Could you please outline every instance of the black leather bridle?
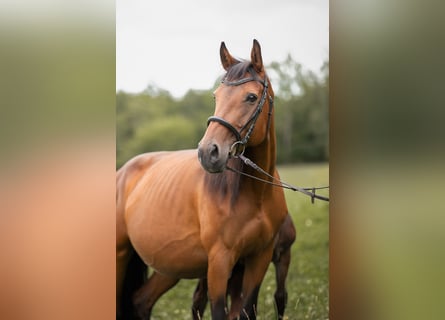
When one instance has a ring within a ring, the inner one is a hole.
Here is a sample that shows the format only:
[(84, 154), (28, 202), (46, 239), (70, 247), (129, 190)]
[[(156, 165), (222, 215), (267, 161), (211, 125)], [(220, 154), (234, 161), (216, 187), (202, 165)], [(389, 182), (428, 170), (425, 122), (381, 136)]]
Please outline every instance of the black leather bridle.
[[(232, 125), (224, 119), (218, 116), (212, 116), (208, 118), (207, 122), (207, 126), (212, 122), (216, 122), (224, 126), (232, 132), (237, 139), (230, 149), (230, 156), (237, 156), (243, 153), (253, 131), (257, 120), (262, 111), (264, 105), (267, 97), (268, 89), (268, 83), (267, 76), (265, 76), (264, 80), (257, 77), (252, 76), (233, 81), (229, 81), (225, 78), (220, 82), (229, 86), (237, 86), (249, 82), (254, 81), (258, 81), (263, 85), (263, 89), (261, 97), (256, 109), (250, 118), (246, 123), (239, 131)], [(273, 103), (273, 99), (269, 94), (269, 108), (267, 128), (266, 134), (269, 131), (271, 114), (272, 114)], [(243, 138), (242, 133), (248, 126), (247, 132)]]
[[(329, 201), (329, 197), (322, 196), (316, 194), (316, 190), (323, 189), (327, 189), (330, 187), (305, 188), (294, 186), (283, 181), (270, 174), (261, 168), (252, 161), (243, 155), (246, 146), (255, 126), (257, 119), (261, 113), (267, 97), (268, 85), (267, 76), (262, 80), (255, 76), (251, 76), (234, 81), (229, 81), (224, 78), (221, 82), (229, 86), (237, 86), (252, 81), (259, 81), (263, 86), (261, 98), (256, 109), (250, 118), (242, 128), (238, 131), (236, 128), (223, 118), (216, 116), (209, 117), (207, 121), (207, 126), (212, 122), (217, 122), (224, 126), (235, 135), (236, 139), (237, 139), (230, 149), (229, 155), (240, 159), (247, 165), (269, 178), (268, 180), (240, 171), (234, 169), (226, 166), (229, 170), (251, 178), (257, 180), (276, 186), (289, 189), (300, 192), (311, 197), (311, 202), (314, 203), (314, 199)], [(273, 99), (269, 94), (269, 108), (267, 128), (266, 135), (270, 128), (270, 123), (273, 107)], [(248, 127), (246, 135), (242, 138), (241, 133)]]

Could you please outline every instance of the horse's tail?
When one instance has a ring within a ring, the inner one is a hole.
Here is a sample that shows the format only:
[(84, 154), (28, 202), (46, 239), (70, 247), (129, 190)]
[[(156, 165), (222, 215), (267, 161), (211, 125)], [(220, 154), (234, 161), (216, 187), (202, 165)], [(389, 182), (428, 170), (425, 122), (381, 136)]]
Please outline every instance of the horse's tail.
[(135, 313), (133, 302), (133, 297), (135, 293), (145, 282), (147, 278), (148, 269), (146, 265), (136, 252), (134, 250), (127, 266), (122, 290), (121, 299), (121, 315), (117, 318), (120, 320), (125, 320), (134, 319)]

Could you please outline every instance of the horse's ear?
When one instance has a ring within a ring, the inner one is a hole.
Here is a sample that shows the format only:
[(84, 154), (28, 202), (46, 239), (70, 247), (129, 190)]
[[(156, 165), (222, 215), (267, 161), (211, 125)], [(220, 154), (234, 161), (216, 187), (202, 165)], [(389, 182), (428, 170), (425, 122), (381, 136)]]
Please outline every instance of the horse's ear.
[(259, 43), (255, 38), (253, 41), (253, 47), (251, 53), (251, 62), (256, 72), (259, 73), (263, 71), (263, 64), (261, 52), (261, 48)]
[(226, 71), (233, 65), (239, 62), (237, 59), (233, 58), (233, 56), (231, 55), (226, 47), (224, 42), (221, 42), (220, 53), (221, 60), (223, 67)]

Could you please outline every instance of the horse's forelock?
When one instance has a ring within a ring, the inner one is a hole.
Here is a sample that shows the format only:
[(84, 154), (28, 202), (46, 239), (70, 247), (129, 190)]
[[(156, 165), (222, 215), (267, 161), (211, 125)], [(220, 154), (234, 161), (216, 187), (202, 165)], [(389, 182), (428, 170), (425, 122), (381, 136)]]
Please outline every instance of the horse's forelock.
[(224, 77), (227, 81), (234, 81), (243, 78), (246, 73), (250, 73), (253, 77), (256, 74), (253, 68), (253, 66), (251, 62), (245, 60), (231, 66)]

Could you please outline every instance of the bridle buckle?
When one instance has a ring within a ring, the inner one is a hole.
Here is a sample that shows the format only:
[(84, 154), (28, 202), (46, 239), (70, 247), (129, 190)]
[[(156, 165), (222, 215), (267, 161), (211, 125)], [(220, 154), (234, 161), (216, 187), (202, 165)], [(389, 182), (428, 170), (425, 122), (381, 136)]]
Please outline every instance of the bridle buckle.
[(235, 158), (240, 157), (238, 156), (243, 155), (245, 150), (246, 144), (241, 141), (235, 141), (230, 148), (229, 152), (229, 156)]

